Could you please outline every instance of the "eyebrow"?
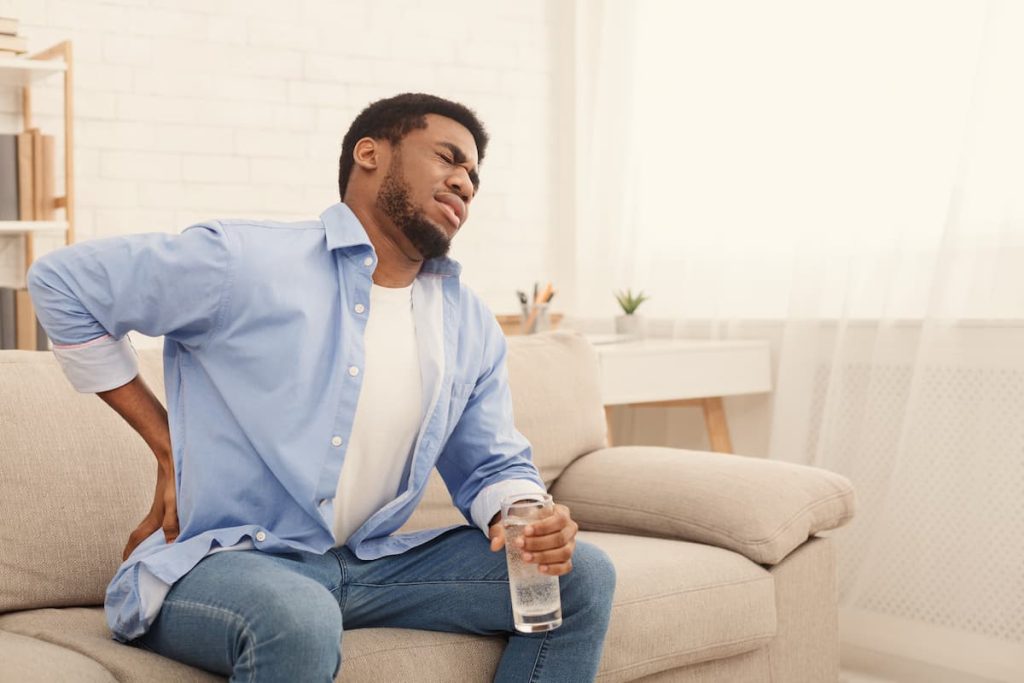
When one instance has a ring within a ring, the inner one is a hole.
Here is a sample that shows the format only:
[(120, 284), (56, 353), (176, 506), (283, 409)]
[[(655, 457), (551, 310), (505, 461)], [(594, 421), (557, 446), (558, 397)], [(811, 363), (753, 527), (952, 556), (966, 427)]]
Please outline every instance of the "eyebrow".
[[(447, 149), (452, 153), (455, 164), (461, 164), (467, 162), (467, 157), (460, 147), (450, 142), (440, 142), (439, 145)], [(480, 181), (476, 169), (468, 170), (469, 177), (474, 187), (474, 191), (479, 190)]]

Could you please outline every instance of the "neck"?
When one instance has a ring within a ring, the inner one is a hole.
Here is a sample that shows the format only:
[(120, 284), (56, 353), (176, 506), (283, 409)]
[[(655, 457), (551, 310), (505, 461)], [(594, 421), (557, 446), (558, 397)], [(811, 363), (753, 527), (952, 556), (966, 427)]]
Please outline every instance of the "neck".
[(404, 246), (411, 254), (406, 252), (396, 239), (400, 231), (391, 220), (384, 216), (372, 206), (368, 206), (357, 201), (344, 201), (356, 216), (367, 233), (369, 239), (375, 250), (378, 260), (373, 276), (373, 282), (379, 286), (395, 288), (409, 286), (416, 278), (424, 262), (422, 256), (409, 245)]

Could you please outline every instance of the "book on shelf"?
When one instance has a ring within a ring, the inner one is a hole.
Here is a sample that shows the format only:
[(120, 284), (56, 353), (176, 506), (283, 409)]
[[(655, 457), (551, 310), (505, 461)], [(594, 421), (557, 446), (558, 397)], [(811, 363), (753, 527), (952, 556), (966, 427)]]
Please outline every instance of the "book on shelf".
[(21, 36), (0, 34), (0, 50), (7, 50), (19, 54), (27, 52), (27, 40)]
[[(19, 220), (17, 134), (0, 134), (0, 220)], [(9, 287), (0, 287), (0, 349), (17, 349), (16, 330), (16, 289)]]
[(5, 17), (0, 17), (0, 34), (12, 36), (16, 36), (19, 28), (19, 21), (17, 18)]
[[(54, 137), (49, 135), (42, 135), (39, 129), (34, 128), (17, 134), (0, 135), (0, 220), (52, 220), (55, 212)], [(13, 348), (28, 350), (45, 350), (49, 348), (47, 336), (36, 318), (28, 291), (22, 288), (0, 288), (0, 348), (8, 348), (13, 336)]]
[(15, 302), (16, 296), (16, 290), (8, 287), (0, 287), (0, 350), (16, 348), (16, 332), (15, 328), (16, 320)]
[(18, 136), (14, 134), (0, 134), (0, 221), (20, 220), (20, 210), (18, 186)]

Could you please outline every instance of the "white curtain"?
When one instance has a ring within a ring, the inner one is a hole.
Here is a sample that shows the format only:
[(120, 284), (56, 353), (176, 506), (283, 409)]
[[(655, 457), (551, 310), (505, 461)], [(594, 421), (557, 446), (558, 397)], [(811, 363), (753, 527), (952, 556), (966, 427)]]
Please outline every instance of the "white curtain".
[(1024, 287), (1024, 2), (698, 2), (605, 0), (578, 4), (577, 101), (576, 277), (569, 296), (580, 317), (616, 314), (612, 288), (642, 289), (653, 297), (639, 309), (657, 333), (681, 336), (772, 338), (776, 371), (773, 395), (764, 404), (766, 430), (759, 455), (836, 470), (855, 481), (860, 508), (855, 523), (835, 534), (839, 555), (844, 640), (1003, 680), (1024, 679)]

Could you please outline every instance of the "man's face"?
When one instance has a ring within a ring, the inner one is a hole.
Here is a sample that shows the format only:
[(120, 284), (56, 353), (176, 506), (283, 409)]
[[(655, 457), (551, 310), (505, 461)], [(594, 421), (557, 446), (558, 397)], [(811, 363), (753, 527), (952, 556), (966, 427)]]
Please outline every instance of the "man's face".
[(406, 239), (424, 259), (436, 258), (448, 254), (452, 237), (468, 219), (468, 210), (478, 185), (477, 170), (477, 147), (470, 131), (453, 120), (435, 115), (426, 115), (427, 127), (409, 132), (398, 146), (393, 146), (388, 170), (380, 186), (376, 200), (379, 208), (395, 225)]

